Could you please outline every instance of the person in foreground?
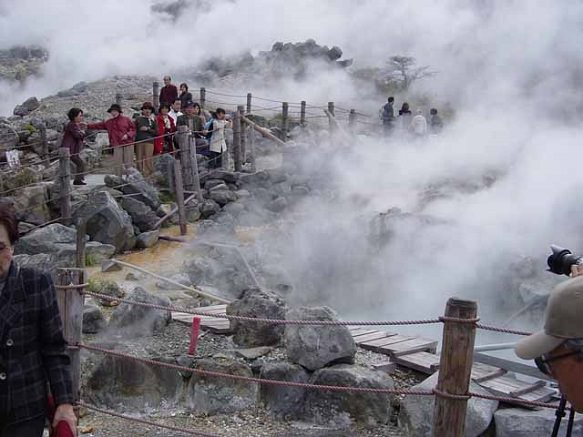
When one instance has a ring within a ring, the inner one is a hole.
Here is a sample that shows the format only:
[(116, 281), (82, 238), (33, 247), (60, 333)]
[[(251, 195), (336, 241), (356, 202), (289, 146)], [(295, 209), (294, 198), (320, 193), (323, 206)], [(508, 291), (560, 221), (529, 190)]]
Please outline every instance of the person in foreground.
[(70, 360), (66, 352), (66, 345), (54, 286), (50, 276), (30, 268), (19, 268), (12, 258), (13, 248), (18, 238), (18, 225), (13, 207), (6, 203), (0, 203), (0, 437), (39, 437), (43, 435), (48, 403), (48, 384), (56, 407), (53, 426), (64, 420), (76, 436), (76, 418), (72, 405), (74, 401), (70, 369)]
[(583, 266), (572, 266), (572, 278), (560, 284), (551, 292), (545, 314), (544, 330), (531, 335), (518, 343), (514, 349), (518, 357), (529, 360), (534, 358), (540, 368), (558, 381), (560, 389), (563, 394), (577, 412), (583, 413)]

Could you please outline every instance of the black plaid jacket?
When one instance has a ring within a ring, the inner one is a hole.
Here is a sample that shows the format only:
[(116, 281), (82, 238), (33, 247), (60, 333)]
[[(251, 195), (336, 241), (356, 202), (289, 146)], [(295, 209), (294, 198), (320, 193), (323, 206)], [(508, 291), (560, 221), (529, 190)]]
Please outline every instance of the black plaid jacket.
[(4, 289), (0, 294), (0, 426), (2, 421), (18, 422), (46, 414), (47, 402), (47, 380), (56, 404), (73, 403), (73, 398), (69, 358), (66, 352), (66, 346), (53, 281), (48, 275), (29, 268), (20, 268), (13, 262), (10, 268)]

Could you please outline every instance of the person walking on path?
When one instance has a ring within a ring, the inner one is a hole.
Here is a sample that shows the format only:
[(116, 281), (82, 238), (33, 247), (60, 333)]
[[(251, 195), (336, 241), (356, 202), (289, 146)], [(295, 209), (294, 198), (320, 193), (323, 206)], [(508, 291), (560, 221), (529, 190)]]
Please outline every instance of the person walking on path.
[(180, 86), (180, 95), (177, 97), (180, 99), (181, 103), (181, 109), (179, 110), (184, 111), (186, 108), (186, 104), (191, 101), (193, 101), (193, 99), (192, 94), (188, 91), (189, 89), (188, 85), (185, 83), (181, 83)]
[(110, 144), (112, 146), (115, 165), (115, 172), (120, 177), (129, 168), (133, 166), (134, 148), (133, 142), (134, 142), (136, 131), (134, 123), (130, 118), (123, 115), (120, 105), (113, 103), (107, 111), (112, 117), (108, 120), (101, 122), (89, 124), (86, 128), (94, 130), (106, 130), (108, 133)]
[(154, 108), (150, 102), (145, 102), (141, 108), (141, 115), (135, 119), (136, 131), (136, 151), (137, 167), (144, 177), (148, 177), (154, 172), (154, 168), (152, 159), (154, 151), (154, 143), (158, 130), (156, 122), (152, 115)]
[(80, 153), (83, 148), (83, 144), (86, 133), (85, 131), (86, 125), (84, 122), (84, 115), (82, 110), (78, 108), (71, 108), (67, 114), (69, 122), (65, 127), (61, 144), (61, 147), (70, 149), (70, 160), (74, 163), (76, 168), (73, 184), (76, 185), (87, 185), (84, 181), (85, 164), (80, 156)]
[(30, 267), (20, 267), (12, 258), (15, 244), (19, 238), (18, 225), (14, 209), (9, 203), (4, 202), (0, 204), (0, 437), (42, 437), (48, 410), (49, 397), (48, 388), (56, 408), (52, 424), (61, 427), (60, 422), (66, 422), (75, 437), (77, 420), (73, 409), (74, 397), (70, 362), (54, 285), (50, 275)]
[(231, 122), (226, 119), (226, 111), (222, 108), (217, 108), (216, 113), (216, 117), (212, 122), (212, 130), (211, 128), (212, 135), (210, 140), (209, 153), (209, 168), (218, 168), (222, 167), (222, 156), (223, 152), (227, 151), (227, 146), (226, 142), (225, 129), (231, 127)]
[(172, 105), (178, 97), (178, 90), (176, 86), (171, 83), (171, 76), (166, 76), (163, 78), (164, 84), (160, 91), (159, 98), (160, 105), (165, 104)]
[(394, 110), (393, 106), (394, 102), (394, 97), (388, 97), (388, 102), (383, 106), (382, 117), (383, 127), (385, 134), (389, 134), (393, 130), (395, 117), (394, 114)]
[(166, 152), (171, 152), (174, 150), (173, 143), (173, 135), (170, 135), (176, 132), (176, 127), (173, 119), (169, 116), (170, 106), (167, 104), (162, 104), (160, 107), (158, 116), (156, 117), (157, 131), (157, 136), (154, 143), (154, 156)]

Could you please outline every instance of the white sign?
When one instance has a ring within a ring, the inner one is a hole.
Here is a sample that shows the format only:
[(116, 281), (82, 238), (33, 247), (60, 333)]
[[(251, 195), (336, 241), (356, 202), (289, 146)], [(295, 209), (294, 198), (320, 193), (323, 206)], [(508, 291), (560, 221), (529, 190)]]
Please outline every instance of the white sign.
[(6, 157), (8, 164), (11, 169), (17, 168), (20, 166), (20, 162), (18, 150), (8, 150), (10, 151), (6, 151)]

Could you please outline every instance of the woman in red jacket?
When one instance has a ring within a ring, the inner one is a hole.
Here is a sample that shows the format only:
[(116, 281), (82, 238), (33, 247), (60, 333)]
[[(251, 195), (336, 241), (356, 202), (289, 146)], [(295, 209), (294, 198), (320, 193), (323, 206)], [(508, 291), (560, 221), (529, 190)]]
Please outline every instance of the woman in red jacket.
[(170, 106), (166, 104), (162, 104), (160, 107), (159, 113), (156, 119), (156, 122), (158, 130), (158, 135), (154, 143), (154, 156), (166, 152), (173, 152), (173, 135), (169, 135), (176, 132), (176, 127), (173, 119), (169, 116)]

